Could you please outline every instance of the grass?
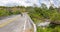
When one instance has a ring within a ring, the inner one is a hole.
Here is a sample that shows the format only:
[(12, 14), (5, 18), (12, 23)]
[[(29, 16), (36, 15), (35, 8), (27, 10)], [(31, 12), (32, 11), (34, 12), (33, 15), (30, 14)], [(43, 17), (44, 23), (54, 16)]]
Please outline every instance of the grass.
[(56, 26), (55, 28), (47, 27), (44, 29), (41, 27), (37, 27), (37, 32), (60, 32), (60, 26)]

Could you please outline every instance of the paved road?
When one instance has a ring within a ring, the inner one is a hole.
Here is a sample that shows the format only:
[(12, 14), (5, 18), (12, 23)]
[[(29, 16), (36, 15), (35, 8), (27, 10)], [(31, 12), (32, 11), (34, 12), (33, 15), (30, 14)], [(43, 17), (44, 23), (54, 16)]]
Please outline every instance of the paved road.
[[(14, 16), (14, 17), (3, 20), (0, 22), (1, 23), (0, 26), (0, 32), (16, 32), (21, 31), (17, 28), (23, 28), (22, 26), (24, 25), (24, 18), (22, 17), (21, 19), (20, 15), (16, 15), (18, 16)], [(2, 21), (3, 21), (3, 22), (2, 23)], [(22, 30), (23, 29), (21, 29), (21, 30)]]
[(23, 30), (30, 29), (32, 27), (33, 29), (32, 23), (31, 25), (30, 21), (25, 13), (23, 13), (23, 16), (19, 15), (11, 16), (11, 17), (6, 19), (0, 20), (0, 32), (26, 32)]

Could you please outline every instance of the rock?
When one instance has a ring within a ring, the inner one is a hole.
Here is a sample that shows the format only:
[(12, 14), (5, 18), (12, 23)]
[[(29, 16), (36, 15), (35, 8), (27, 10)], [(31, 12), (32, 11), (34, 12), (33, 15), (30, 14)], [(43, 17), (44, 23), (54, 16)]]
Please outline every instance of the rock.
[(38, 26), (44, 27), (49, 26), (50, 22), (41, 22), (43, 23), (39, 23)]
[(50, 25), (51, 24), (60, 25), (60, 21), (51, 21)]

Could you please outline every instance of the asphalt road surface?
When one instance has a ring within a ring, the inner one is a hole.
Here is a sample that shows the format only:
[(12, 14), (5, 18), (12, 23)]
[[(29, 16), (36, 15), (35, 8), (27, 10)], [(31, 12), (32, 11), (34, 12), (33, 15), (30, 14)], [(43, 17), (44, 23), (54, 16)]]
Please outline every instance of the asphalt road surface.
[[(33, 30), (35, 28), (33, 28), (32, 22), (31, 24), (29, 19), (28, 16), (25, 13), (23, 13), (23, 16), (20, 15), (11, 16), (11, 17), (2, 20), (0, 20), (0, 32), (26, 32), (27, 31), (28, 32), (28, 29), (31, 29), (32, 28), (32, 30), (30, 30), (29, 32)], [(25, 30), (27, 30), (25, 31)]]

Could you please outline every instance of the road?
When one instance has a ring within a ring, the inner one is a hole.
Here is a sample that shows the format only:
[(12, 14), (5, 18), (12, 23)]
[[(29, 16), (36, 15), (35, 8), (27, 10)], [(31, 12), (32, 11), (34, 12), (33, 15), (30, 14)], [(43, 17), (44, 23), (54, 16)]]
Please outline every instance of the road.
[[(30, 28), (31, 29), (31, 28), (34, 30), (34, 28), (33, 27), (35, 26), (32, 24), (32, 22), (30, 23), (31, 20), (29, 20), (29, 18), (26, 13), (23, 13), (23, 16), (20, 15), (11, 16), (11, 17), (7, 18), (6, 19), (0, 20), (0, 32), (28, 32)], [(32, 30), (30, 30), (31, 32)], [(35, 27), (35, 28), (37, 28)], [(35, 32), (37, 32), (35, 31)], [(36, 29), (35, 29), (36, 30)]]

